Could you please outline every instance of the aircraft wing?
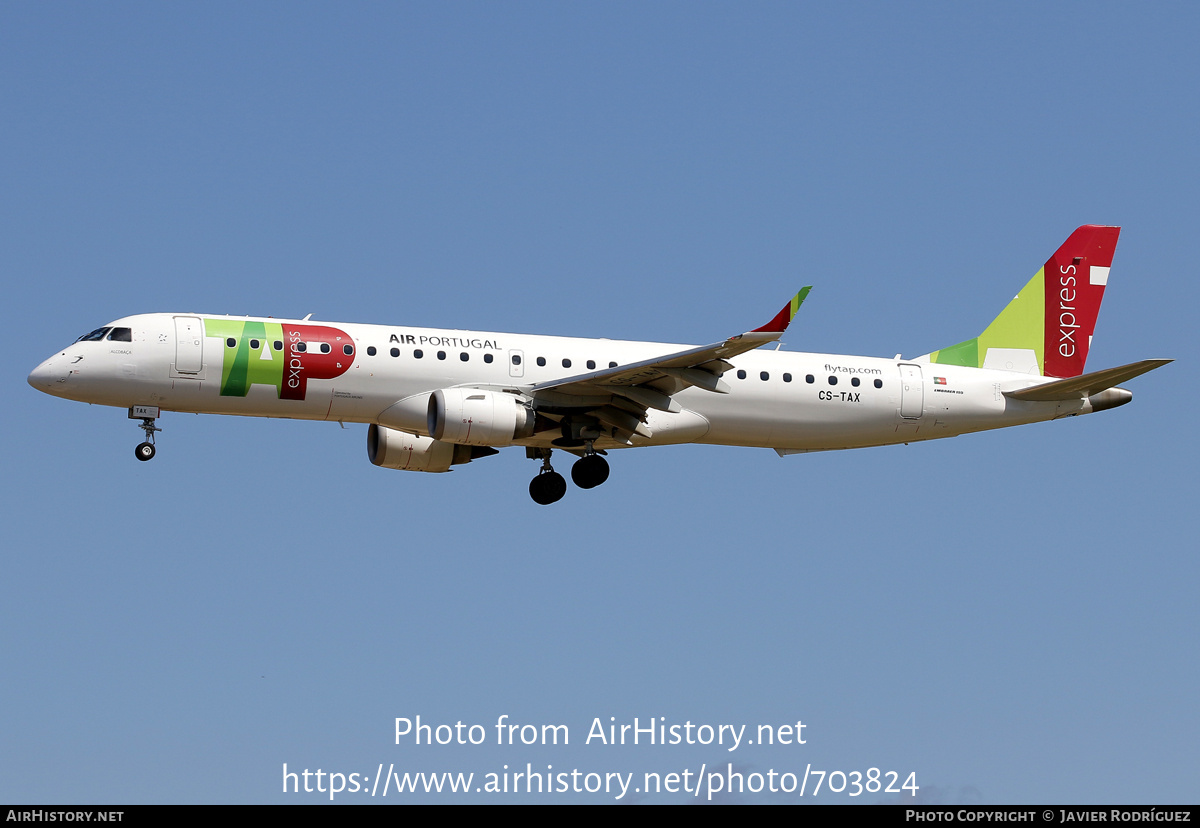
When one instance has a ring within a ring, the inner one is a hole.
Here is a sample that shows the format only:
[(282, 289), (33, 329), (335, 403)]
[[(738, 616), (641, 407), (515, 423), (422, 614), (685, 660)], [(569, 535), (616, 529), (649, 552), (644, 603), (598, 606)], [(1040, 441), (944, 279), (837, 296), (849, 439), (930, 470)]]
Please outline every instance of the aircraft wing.
[(649, 408), (675, 413), (682, 409), (671, 397), (688, 387), (697, 387), (717, 393), (728, 393), (729, 389), (720, 376), (732, 367), (727, 360), (780, 338), (810, 291), (810, 285), (800, 290), (768, 324), (710, 345), (688, 349), (639, 362), (537, 384), (526, 389), (539, 409), (596, 410), (596, 417), (628, 432), (649, 435), (640, 424), (645, 421), (645, 410)]

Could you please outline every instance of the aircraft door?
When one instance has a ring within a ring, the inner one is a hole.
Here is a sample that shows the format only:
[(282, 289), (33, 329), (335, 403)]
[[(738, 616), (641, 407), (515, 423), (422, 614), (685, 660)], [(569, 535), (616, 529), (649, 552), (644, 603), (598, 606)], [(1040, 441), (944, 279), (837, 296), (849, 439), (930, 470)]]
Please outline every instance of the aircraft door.
[(901, 383), (901, 417), (908, 419), (917, 419), (921, 417), (923, 412), (923, 378), (920, 366), (913, 364), (899, 364)]
[(514, 377), (519, 378), (523, 377), (524, 367), (524, 358), (523, 351), (519, 350), (509, 350), (509, 369), (510, 377)]
[(176, 354), (175, 367), (177, 372), (195, 374), (201, 372), (203, 365), (203, 345), (204, 335), (201, 321), (198, 317), (184, 316), (176, 316), (175, 320), (176, 342)]

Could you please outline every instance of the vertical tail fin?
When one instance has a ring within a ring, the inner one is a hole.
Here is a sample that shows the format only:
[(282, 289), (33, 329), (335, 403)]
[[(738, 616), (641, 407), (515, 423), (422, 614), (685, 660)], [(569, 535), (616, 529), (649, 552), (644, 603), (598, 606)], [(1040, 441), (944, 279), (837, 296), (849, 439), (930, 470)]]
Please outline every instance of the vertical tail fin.
[(926, 355), (932, 363), (1004, 369), (1061, 378), (1075, 377), (1083, 374), (1120, 229), (1115, 227), (1087, 225), (1078, 228), (1047, 261), (1044, 266), (979, 337)]

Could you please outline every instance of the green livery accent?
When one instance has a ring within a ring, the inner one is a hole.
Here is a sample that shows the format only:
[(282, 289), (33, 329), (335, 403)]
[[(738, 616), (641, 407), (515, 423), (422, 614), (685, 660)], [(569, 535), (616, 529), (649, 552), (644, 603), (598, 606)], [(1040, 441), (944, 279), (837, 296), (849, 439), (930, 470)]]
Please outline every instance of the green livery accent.
[(790, 305), (790, 310), (789, 323), (793, 320), (813, 286), (804, 286), (792, 299)]
[(975, 338), (935, 352), (931, 353), (931, 362), (942, 364), (947, 364), (971, 367), (980, 367), (981, 363), (978, 354), (978, 347), (979, 339)]
[(762, 327), (754, 329), (754, 333), (780, 334), (784, 332), (795, 317), (800, 307), (811, 290), (811, 286), (806, 286), (801, 289), (775, 316), (772, 320)]
[(930, 353), (929, 358), (932, 363), (956, 365), (979, 368), (983, 366), (989, 348), (1019, 349), (1035, 352), (1039, 374), (1043, 373), (1044, 361), (1045, 292), (1043, 267), (995, 319), (979, 337)]
[[(277, 397), (281, 393), (285, 362), (285, 357), (282, 345), (284, 339), (281, 323), (206, 318), (204, 322), (207, 336), (221, 336), (224, 353), (220, 391), (221, 396), (247, 396), (251, 385), (267, 385), (275, 388)], [(251, 340), (258, 340), (258, 349), (251, 349)], [(231, 348), (227, 344), (230, 339), (234, 339), (235, 347)], [(278, 350), (274, 347), (277, 341), (282, 347)]]

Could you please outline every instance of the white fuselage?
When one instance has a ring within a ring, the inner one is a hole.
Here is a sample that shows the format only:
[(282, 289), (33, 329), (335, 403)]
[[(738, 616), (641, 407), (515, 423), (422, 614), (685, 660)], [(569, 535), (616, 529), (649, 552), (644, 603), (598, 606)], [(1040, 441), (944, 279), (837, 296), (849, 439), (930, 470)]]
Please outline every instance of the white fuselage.
[[(659, 343), (288, 320), (179, 314), (144, 314), (120, 319), (107, 326), (128, 339), (79, 341), (42, 363), (30, 376), (30, 385), (54, 396), (119, 407), (150, 406), (172, 411), (370, 423), (397, 426), (383, 414), (403, 399), (459, 385), (523, 394), (537, 384), (655, 358), (688, 347)], [(680, 413), (649, 409), (645, 425), (651, 437), (634, 436), (633, 446), (692, 442), (773, 448), (783, 451), (829, 450), (918, 441), (1090, 412), (1087, 398), (1056, 403), (1013, 400), (1002, 394), (1046, 381), (1037, 375), (898, 360), (757, 349), (730, 359), (734, 369), (724, 373), (727, 395), (691, 386), (675, 395)], [(513, 442), (525, 446), (548, 447), (559, 434), (551, 429)], [(601, 440), (596, 447), (621, 447)]]

